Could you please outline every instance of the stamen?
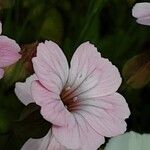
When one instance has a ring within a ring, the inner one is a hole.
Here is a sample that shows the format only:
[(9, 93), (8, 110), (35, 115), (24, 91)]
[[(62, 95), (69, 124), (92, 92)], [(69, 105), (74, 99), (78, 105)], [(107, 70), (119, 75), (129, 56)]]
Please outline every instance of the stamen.
[(78, 97), (74, 97), (73, 100), (75, 103), (78, 99)]
[(65, 87), (65, 91), (67, 91), (71, 89), (71, 87), (67, 87), (66, 89)]

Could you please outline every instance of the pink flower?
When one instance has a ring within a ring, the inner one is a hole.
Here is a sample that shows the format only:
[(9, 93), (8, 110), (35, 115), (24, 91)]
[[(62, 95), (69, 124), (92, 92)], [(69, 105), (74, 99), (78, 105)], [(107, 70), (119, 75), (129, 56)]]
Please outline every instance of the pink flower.
[(53, 124), (52, 128), (48, 134), (42, 139), (29, 139), (22, 148), (22, 150), (38, 150), (42, 145), (42, 150), (67, 150), (71, 149), (82, 150), (96, 150), (100, 145), (104, 143), (104, 137), (112, 137), (124, 133), (126, 129), (125, 119), (129, 117), (130, 113), (128, 106), (124, 98), (120, 94), (116, 92), (121, 83), (121, 78), (118, 70), (108, 59), (102, 58), (100, 54), (94, 46), (88, 42), (82, 44), (78, 47), (71, 60), (70, 70), (66, 58), (59, 46), (51, 41), (47, 41), (44, 43), (40, 43), (37, 49), (37, 56), (33, 60), (35, 75), (27, 79), (26, 83), (17, 83), (15, 91), (21, 101), (26, 105), (34, 100), (37, 105), (41, 106), (41, 113), (45, 119)]
[(146, 2), (142, 2), (144, 3), (138, 3), (133, 7), (132, 14), (136, 19), (137, 17), (137, 22), (140, 24), (146, 25), (150, 25), (150, 3)]
[[(18, 44), (13, 40), (5, 36), (2, 36), (1, 34), (0, 39), (0, 80), (3, 77), (4, 73), (4, 72), (3, 68), (15, 63), (15, 62), (19, 60), (21, 56), (19, 53), (20, 52), (20, 48)], [(0, 22), (0, 35), (2, 31), (2, 25)]]

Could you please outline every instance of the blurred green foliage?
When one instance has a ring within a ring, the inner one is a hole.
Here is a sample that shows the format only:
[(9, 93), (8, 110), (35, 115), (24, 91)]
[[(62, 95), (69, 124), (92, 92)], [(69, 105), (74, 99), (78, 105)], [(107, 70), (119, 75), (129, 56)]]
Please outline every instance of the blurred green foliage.
[[(31, 59), (35, 52), (35, 47), (32, 43), (46, 40), (52, 40), (58, 43), (63, 49), (69, 61), (77, 46), (87, 40), (96, 45), (103, 56), (109, 58), (119, 69), (123, 74), (124, 77), (122, 85), (119, 90), (125, 97), (131, 110), (131, 117), (127, 120), (128, 124), (128, 130), (134, 130), (141, 133), (145, 132), (150, 134), (150, 94), (149, 96), (150, 91), (149, 74), (143, 74), (150, 71), (147, 69), (139, 75), (138, 70), (142, 68), (144, 64), (141, 63), (141, 59), (135, 59), (136, 55), (141, 56), (141, 54), (146, 53), (148, 58), (141, 58), (150, 62), (150, 27), (137, 24), (132, 16), (132, 8), (135, 3), (141, 1), (135, 0), (82, 0), (82, 2), (79, 0), (8, 0), (4, 1), (0, 0), (0, 15), (3, 26), (3, 34), (8, 36), (16, 40), (22, 46), (23, 58), (20, 62), (6, 69), (6, 77), (0, 81), (0, 150), (19, 150), (22, 144), (30, 137), (40, 137), (45, 135), (50, 125), (40, 116), (39, 109), (37, 106), (25, 106), (19, 102), (14, 93), (14, 83), (17, 81), (22, 81), (33, 72), (32, 68)], [(137, 88), (128, 83), (133, 83), (137, 85), (139, 82), (143, 85)], [(24, 48), (24, 44), (30, 44), (25, 49)], [(24, 119), (20, 120), (21, 115), (24, 115)], [(32, 122), (35, 118), (37, 122), (35, 124)], [(36, 128), (32, 133), (31, 130), (32, 127)], [(126, 68), (123, 72), (124, 64)], [(132, 78), (132, 82), (127, 81)], [(46, 128), (47, 130), (40, 130)]]

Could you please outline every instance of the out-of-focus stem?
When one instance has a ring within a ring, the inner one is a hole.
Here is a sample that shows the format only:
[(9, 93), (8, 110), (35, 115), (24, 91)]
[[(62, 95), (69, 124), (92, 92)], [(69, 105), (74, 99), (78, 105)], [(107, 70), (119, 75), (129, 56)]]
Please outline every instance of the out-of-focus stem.
[(96, 1), (92, 0), (91, 0), (89, 6), (86, 17), (85, 22), (85, 23), (81, 29), (81, 31), (79, 37), (77, 41), (77, 45), (81, 40), (83, 40), (86, 33), (89, 27), (92, 22), (93, 18), (100, 12), (108, 0), (94, 0)]

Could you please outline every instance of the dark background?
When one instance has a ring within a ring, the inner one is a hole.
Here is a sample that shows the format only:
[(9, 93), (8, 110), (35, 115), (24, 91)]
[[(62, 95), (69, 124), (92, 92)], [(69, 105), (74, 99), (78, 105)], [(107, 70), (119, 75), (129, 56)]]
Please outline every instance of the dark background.
[(128, 131), (132, 130), (141, 133), (150, 133), (150, 53), (150, 26), (140, 25), (136, 23), (136, 19), (132, 17), (132, 8), (136, 2), (143, 2), (136, 0), (0, 0), (0, 19), (3, 25), (3, 32), (2, 34), (14, 39), (19, 43), (22, 49), (22, 59), (17, 63), (5, 69), (5, 77), (0, 82), (0, 150), (19, 150), (23, 143), (29, 138), (39, 138), (45, 136), (51, 125), (43, 119), (39, 112), (40, 108), (34, 104), (31, 104), (26, 107), (18, 100), (14, 93), (15, 82), (22, 81), (27, 77), (33, 73), (31, 60), (35, 53), (38, 42), (46, 40), (51, 40), (60, 45), (70, 62), (70, 59), (78, 45), (85, 41), (89, 41), (94, 44), (98, 48), (102, 55), (112, 61), (118, 68), (123, 78), (123, 82), (119, 90), (119, 91), (126, 99), (129, 105), (131, 112), (131, 117), (127, 120), (128, 126)]

